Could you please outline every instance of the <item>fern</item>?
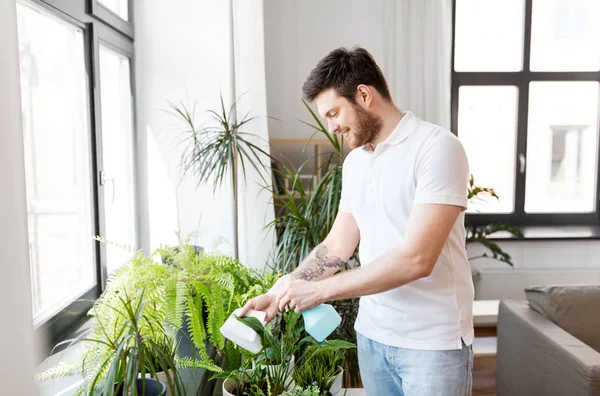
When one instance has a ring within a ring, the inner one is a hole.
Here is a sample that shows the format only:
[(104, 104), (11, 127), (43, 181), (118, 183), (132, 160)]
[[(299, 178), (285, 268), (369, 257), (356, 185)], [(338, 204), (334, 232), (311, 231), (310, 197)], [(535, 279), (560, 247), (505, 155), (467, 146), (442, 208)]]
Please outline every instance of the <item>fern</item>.
[(214, 372), (223, 372), (222, 368), (214, 363), (209, 359), (198, 359), (190, 357), (180, 357), (177, 362), (179, 368), (198, 368), (203, 369)]
[(182, 322), (185, 310), (186, 296), (186, 286), (184, 282), (179, 281), (179, 276), (172, 276), (166, 281), (165, 292), (165, 306), (167, 321), (176, 329), (180, 329), (182, 325)]
[(53, 379), (65, 376), (75, 374), (75, 363), (70, 363), (60, 362), (58, 365), (36, 375), (36, 379), (39, 381)]
[(204, 342), (206, 338), (206, 333), (202, 318), (202, 301), (200, 297), (195, 298), (189, 295), (187, 302), (188, 311), (187, 313), (188, 327), (190, 334), (191, 340), (194, 345), (200, 352), (203, 358), (208, 358), (205, 348)]

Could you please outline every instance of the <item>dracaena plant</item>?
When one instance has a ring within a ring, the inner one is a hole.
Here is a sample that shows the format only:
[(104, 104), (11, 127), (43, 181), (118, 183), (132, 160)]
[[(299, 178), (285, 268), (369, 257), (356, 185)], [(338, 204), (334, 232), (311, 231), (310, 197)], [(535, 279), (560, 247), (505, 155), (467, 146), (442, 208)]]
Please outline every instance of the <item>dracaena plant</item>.
[(234, 241), (234, 258), (238, 259), (238, 179), (240, 175), (239, 165), (241, 165), (241, 175), (246, 181), (246, 170), (247, 164), (255, 169), (259, 176), (266, 182), (270, 157), (269, 153), (254, 142), (261, 138), (255, 134), (245, 131), (246, 126), (257, 118), (246, 115), (237, 120), (237, 100), (227, 111), (221, 94), (220, 101), (221, 107), (218, 111), (212, 110), (207, 111), (211, 117), (210, 122), (199, 127), (195, 120), (195, 108), (189, 109), (184, 105), (178, 106), (170, 102), (171, 112), (184, 122), (185, 128), (182, 132), (180, 142), (183, 147), (183, 153), (180, 160), (181, 169), (183, 174), (193, 174), (196, 178), (198, 185), (206, 184), (212, 180), (214, 191), (227, 180), (232, 190)]

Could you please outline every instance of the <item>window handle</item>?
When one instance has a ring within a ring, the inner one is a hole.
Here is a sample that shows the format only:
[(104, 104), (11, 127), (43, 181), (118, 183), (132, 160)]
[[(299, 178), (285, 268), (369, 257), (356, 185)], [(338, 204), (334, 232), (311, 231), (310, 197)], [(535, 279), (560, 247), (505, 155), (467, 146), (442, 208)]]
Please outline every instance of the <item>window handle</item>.
[(115, 183), (114, 178), (110, 177), (107, 177), (107, 173), (103, 170), (101, 171), (100, 172), (100, 179), (99, 181), (101, 186), (106, 186), (107, 183), (110, 182), (112, 187), (111, 192), (112, 192), (111, 197), (111, 202), (109, 203), (113, 204), (115, 201)]
[(526, 158), (524, 154), (520, 152), (519, 157), (519, 165), (520, 169), (519, 170), (521, 174), (524, 174), (525, 172), (526, 162)]

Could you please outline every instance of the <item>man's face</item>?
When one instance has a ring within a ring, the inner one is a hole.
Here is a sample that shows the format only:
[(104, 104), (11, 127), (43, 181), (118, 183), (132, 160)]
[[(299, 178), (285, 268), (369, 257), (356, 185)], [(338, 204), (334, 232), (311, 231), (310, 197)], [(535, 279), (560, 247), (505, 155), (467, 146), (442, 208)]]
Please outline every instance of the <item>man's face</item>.
[(361, 147), (366, 144), (371, 143), (376, 139), (381, 130), (383, 122), (381, 118), (372, 112), (364, 108), (359, 104), (352, 103), (345, 98), (338, 95), (334, 89), (328, 89), (317, 96), (315, 100), (319, 113), (326, 119), (329, 132), (343, 136), (351, 148)]

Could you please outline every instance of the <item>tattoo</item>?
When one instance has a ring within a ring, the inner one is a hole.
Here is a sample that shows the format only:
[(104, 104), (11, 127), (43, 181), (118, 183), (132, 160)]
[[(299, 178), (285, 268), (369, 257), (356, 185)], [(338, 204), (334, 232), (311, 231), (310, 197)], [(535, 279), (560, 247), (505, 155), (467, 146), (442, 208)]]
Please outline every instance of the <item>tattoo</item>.
[(342, 259), (334, 256), (327, 257), (328, 249), (325, 245), (320, 244), (313, 250), (309, 256), (299, 268), (291, 274), (292, 278), (297, 279), (308, 280), (308, 281), (319, 278), (324, 273), (326, 268), (335, 268), (336, 272), (344, 267), (345, 263)]

